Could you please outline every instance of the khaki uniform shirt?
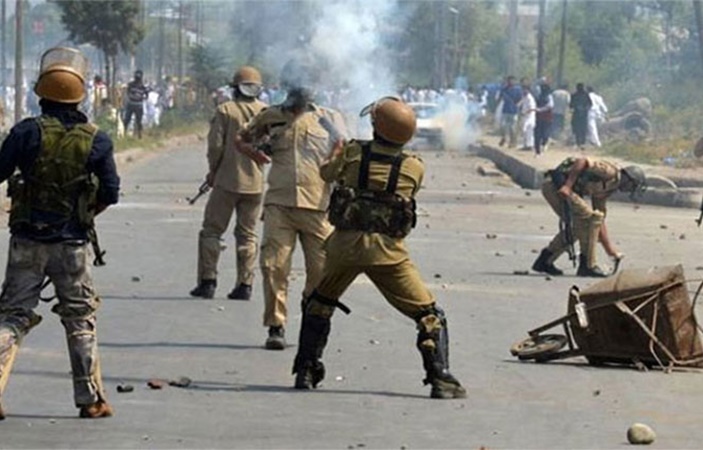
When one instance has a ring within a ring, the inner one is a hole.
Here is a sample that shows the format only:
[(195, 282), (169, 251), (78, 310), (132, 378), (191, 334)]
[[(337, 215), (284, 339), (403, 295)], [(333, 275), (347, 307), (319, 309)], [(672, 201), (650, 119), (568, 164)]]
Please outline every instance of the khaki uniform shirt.
[(219, 105), (211, 122), (208, 137), (208, 149), (207, 154), (210, 172), (214, 174), (214, 186), (233, 193), (250, 194), (259, 194), (263, 192), (263, 175), (261, 167), (250, 158), (235, 149), (234, 139), (239, 131), (258, 113), (266, 106), (263, 102), (255, 99), (250, 101), (234, 100), (225, 102)]
[(596, 160), (588, 157), (588, 166), (579, 176), (576, 182), (575, 190), (579, 195), (591, 197), (593, 208), (604, 213), (606, 212), (606, 201), (608, 197), (618, 190), (620, 182), (620, 168), (615, 164), (611, 162), (603, 160)]
[(319, 172), (320, 166), (329, 153), (332, 144), (329, 133), (319, 124), (320, 117), (327, 117), (337, 128), (343, 136), (347, 133), (340, 113), (311, 104), (308, 110), (297, 117), (279, 106), (273, 106), (265, 109), (252, 120), (240, 134), (245, 142), (256, 143), (269, 137), (271, 146), (271, 167), (267, 178), (268, 188), (264, 198), (264, 205), (272, 204), (281, 206), (302, 208), (323, 211), (327, 210), (330, 194), (330, 185), (321, 178)]
[[(409, 258), (403, 239), (390, 237), (385, 234), (335, 230), (326, 243), (327, 252), (338, 264), (359, 265), (387, 265), (399, 263)], [(353, 140), (344, 148), (343, 153), (322, 165), (320, 172), (323, 179), (330, 182), (335, 181), (346, 186), (357, 187), (362, 152), (361, 145)], [(408, 154), (402, 163), (395, 193), (407, 198), (414, 198), (421, 185), (424, 174), (424, 164), (420, 158)], [(370, 161), (368, 188), (376, 190), (384, 190), (391, 170), (391, 165)], [(387, 147), (377, 142), (372, 142), (371, 152), (387, 155), (398, 155), (398, 148)]]

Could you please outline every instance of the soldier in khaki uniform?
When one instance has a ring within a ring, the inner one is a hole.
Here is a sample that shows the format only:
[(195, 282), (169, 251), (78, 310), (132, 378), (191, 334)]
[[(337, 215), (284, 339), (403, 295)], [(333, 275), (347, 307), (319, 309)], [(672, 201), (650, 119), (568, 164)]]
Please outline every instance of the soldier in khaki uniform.
[(320, 123), (321, 117), (329, 120), (344, 134), (344, 125), (340, 114), (312, 103), (313, 68), (308, 64), (292, 60), (282, 69), (281, 86), (289, 92), (284, 104), (266, 108), (252, 120), (239, 135), (238, 148), (259, 163), (271, 163), (264, 203), (264, 226), (260, 259), (264, 290), (265, 308), (262, 323), (269, 329), (265, 347), (272, 350), (285, 349), (285, 326), (287, 318), (287, 292), (292, 254), (298, 238), (304, 251), (306, 279), (303, 295), (307, 297), (320, 279), (325, 256), (323, 244), (331, 230), (326, 214), (331, 188), (320, 176), (319, 167), (331, 148), (330, 134)]
[(416, 219), (414, 198), (422, 183), (425, 167), (420, 159), (403, 152), (403, 145), (415, 134), (416, 118), (412, 109), (396, 97), (385, 97), (361, 111), (363, 115), (370, 114), (374, 130), (374, 141), (352, 141), (344, 147), (340, 141), (319, 171), (325, 181), (337, 182), (330, 205), (329, 216), (335, 230), (326, 242), (327, 257), (323, 277), (312, 293), (305, 298), (298, 350), (293, 369), (296, 389), (313, 389), (324, 378), (325, 370), (321, 358), (331, 327), (331, 318), (336, 306), (348, 313), (348, 308), (339, 302), (340, 297), (359, 274), (365, 273), (394, 308), (416, 322), (418, 330), (417, 346), (421, 354), (426, 374), (425, 383), (432, 385), (431, 398), (464, 398), (467, 392), (449, 371), (447, 322), (444, 313), (424, 284), (405, 247), (404, 238), (415, 224)]
[[(6, 273), (0, 296), (0, 398), (3, 393), (22, 339), (43, 319), (35, 312), (45, 280), (52, 282), (58, 302), (51, 308), (60, 318), (65, 331), (73, 381), (74, 401), (82, 418), (110, 417), (114, 412), (107, 402), (103, 387), (98, 350), (96, 313), (100, 305), (100, 299), (96, 293), (90, 268), (88, 241), (95, 239), (93, 217), (118, 201), (120, 180), (115, 168), (112, 142), (106, 133), (97, 129), (77, 107), (85, 97), (84, 83), (88, 60), (76, 49), (58, 47), (45, 52), (41, 60), (40, 75), (34, 89), (40, 100), (43, 115), (23, 120), (14, 126), (0, 148), (0, 183), (8, 178), (12, 203), (9, 222), (11, 235)], [(5, 417), (0, 407), (0, 420)]]
[[(608, 255), (616, 259), (622, 258), (610, 240), (605, 222), (607, 198), (618, 190), (634, 194), (644, 189), (646, 178), (642, 169), (637, 166), (620, 167), (612, 162), (587, 158), (567, 158), (555, 169), (548, 172), (546, 179), (542, 186), (543, 195), (556, 214), (561, 218), (565, 213), (565, 205), (571, 212), (574, 239), (579, 241), (580, 254), (577, 275), (588, 277), (604, 277), (608, 275), (596, 265), (596, 244), (600, 241)], [(553, 264), (569, 247), (565, 230), (561, 230), (542, 251), (532, 267), (533, 270), (554, 275), (563, 275), (562, 271)], [(585, 196), (591, 196), (591, 204), (583, 200)]]
[(232, 215), (236, 210), (236, 222), (234, 233), (236, 245), (237, 279), (233, 290), (228, 294), (228, 298), (236, 300), (249, 300), (251, 296), (257, 247), (256, 222), (260, 214), (263, 191), (263, 177), (261, 165), (236, 150), (233, 144), (237, 133), (257, 114), (264, 108), (265, 104), (257, 99), (262, 89), (262, 80), (259, 71), (253, 67), (245, 66), (237, 70), (233, 78), (234, 99), (219, 105), (210, 125), (207, 154), (209, 170), (206, 180), (212, 188), (205, 210), (202, 228), (199, 234), (198, 249), (198, 285), (190, 293), (193, 297), (214, 298), (217, 282), (217, 266), (221, 249), (221, 238), (229, 225)]

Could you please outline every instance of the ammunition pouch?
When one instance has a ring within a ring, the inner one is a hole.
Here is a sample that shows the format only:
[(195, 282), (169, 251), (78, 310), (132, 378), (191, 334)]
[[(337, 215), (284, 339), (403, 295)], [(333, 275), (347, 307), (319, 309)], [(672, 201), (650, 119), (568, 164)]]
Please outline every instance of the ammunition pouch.
[(396, 238), (405, 238), (416, 225), (416, 204), (414, 199), (407, 199), (397, 194), (380, 191), (363, 191), (348, 187), (340, 186), (335, 188), (331, 197), (329, 212), (330, 223), (340, 230), (352, 230), (373, 233), (381, 233)]

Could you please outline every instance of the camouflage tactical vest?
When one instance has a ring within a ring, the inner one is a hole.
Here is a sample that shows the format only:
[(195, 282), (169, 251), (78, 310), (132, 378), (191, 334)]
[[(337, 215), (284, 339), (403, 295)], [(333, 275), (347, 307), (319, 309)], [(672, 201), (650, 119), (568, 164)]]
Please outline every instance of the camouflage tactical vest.
[[(395, 192), (402, 163), (406, 156), (401, 154), (393, 156), (383, 155), (371, 152), (370, 143), (366, 142), (362, 146), (362, 155), (358, 178), (358, 187), (336, 186), (331, 197), (329, 211), (329, 220), (338, 230), (352, 230), (373, 233), (381, 233), (396, 238), (402, 238), (408, 235), (416, 223), (415, 200), (402, 197)], [(391, 165), (390, 174), (384, 191), (377, 191), (368, 189), (369, 167), (371, 161)]]
[[(78, 124), (67, 130), (58, 119), (48, 116), (42, 116), (37, 119), (41, 132), (41, 149), (29, 173), (23, 175), (18, 173), (10, 178), (8, 191), (12, 200), (10, 216), (10, 227), (38, 230), (57, 230), (72, 220), (87, 229), (93, 226), (94, 213), (98, 183), (97, 178), (86, 171), (86, 164), (97, 128), (90, 124)], [(49, 218), (39, 221), (36, 217)]]

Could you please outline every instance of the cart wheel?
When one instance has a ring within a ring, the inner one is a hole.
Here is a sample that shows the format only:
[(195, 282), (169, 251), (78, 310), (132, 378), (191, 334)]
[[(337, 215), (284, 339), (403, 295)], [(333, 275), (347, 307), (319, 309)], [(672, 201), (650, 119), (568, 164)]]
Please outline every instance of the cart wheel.
[(542, 362), (547, 360), (546, 356), (556, 352), (565, 346), (567, 342), (566, 336), (554, 334), (547, 334), (545, 335), (540, 335), (534, 338), (531, 337), (516, 343), (511, 348), (511, 354), (522, 360), (536, 359)]

